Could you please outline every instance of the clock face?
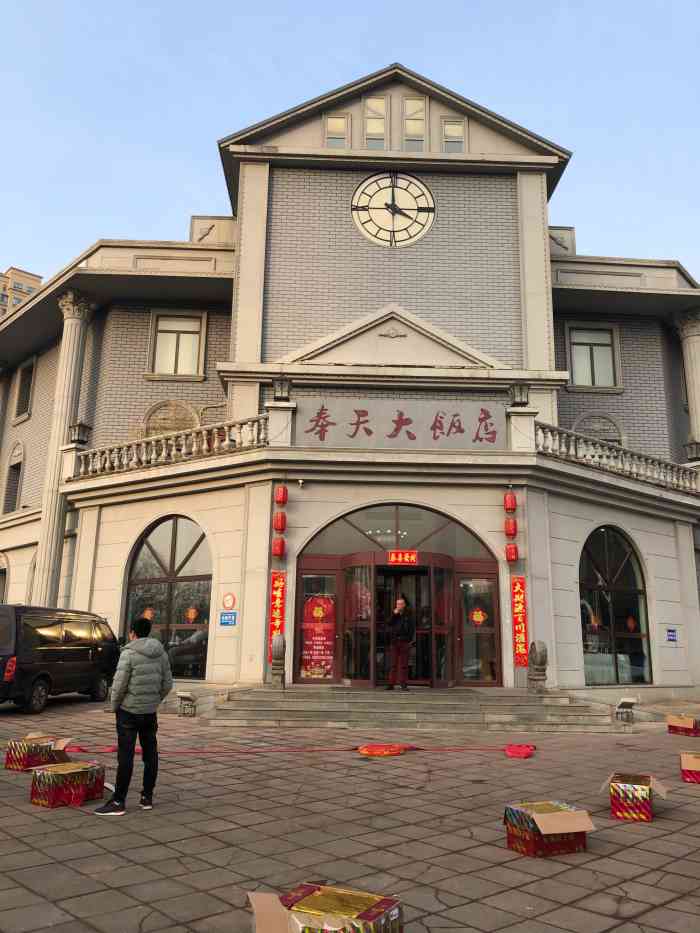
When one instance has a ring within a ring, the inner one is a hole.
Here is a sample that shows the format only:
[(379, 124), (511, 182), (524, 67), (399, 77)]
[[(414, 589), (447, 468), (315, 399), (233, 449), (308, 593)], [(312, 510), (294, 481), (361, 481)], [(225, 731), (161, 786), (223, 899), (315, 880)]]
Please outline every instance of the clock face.
[(402, 173), (380, 173), (365, 179), (357, 188), (352, 196), (351, 210), (354, 221), (359, 230), (372, 242), (388, 247), (401, 247), (411, 245), (427, 233), (432, 225), (435, 215), (435, 204), (429, 189), (416, 178)]

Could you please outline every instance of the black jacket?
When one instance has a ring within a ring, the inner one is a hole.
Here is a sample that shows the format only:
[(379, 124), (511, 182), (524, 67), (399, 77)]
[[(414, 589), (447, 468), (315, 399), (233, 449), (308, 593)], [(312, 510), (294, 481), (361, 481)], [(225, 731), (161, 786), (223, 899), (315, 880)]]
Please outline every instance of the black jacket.
[(405, 609), (403, 613), (394, 612), (391, 617), (389, 627), (389, 637), (391, 641), (405, 641), (409, 642), (413, 641), (415, 634), (415, 624), (413, 614), (409, 609)]

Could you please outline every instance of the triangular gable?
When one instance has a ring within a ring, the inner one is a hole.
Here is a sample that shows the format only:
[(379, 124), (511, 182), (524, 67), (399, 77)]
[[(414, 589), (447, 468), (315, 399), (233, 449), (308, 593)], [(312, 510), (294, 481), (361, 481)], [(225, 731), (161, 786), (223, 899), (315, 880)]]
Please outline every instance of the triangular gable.
[(359, 94), (364, 94), (393, 80), (402, 81), (424, 94), (434, 97), (474, 118), (486, 127), (504, 134), (534, 150), (545, 155), (556, 156), (566, 162), (572, 156), (569, 150), (528, 130), (505, 118), (407, 68), (399, 63), (394, 63), (380, 70), (230, 135), (219, 141), (220, 149), (232, 145), (253, 145), (271, 133), (276, 132), (331, 108), (335, 108)]
[(280, 361), (284, 363), (302, 363), (334, 365), (393, 366), (425, 366), (506, 369), (510, 367), (491, 357), (464, 344), (447, 333), (425, 322), (397, 304), (391, 304), (334, 333), (296, 350)]

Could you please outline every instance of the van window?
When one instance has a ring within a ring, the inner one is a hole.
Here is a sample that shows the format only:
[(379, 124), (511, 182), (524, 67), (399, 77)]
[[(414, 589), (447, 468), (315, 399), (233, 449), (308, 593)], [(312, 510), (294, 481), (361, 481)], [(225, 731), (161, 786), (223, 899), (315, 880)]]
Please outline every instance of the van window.
[(95, 632), (97, 640), (104, 641), (114, 641), (115, 637), (110, 627), (105, 622), (95, 622)]
[(0, 655), (10, 655), (14, 652), (15, 646), (15, 623), (13, 610), (0, 607)]
[(66, 619), (63, 624), (64, 632), (64, 642), (72, 644), (85, 644), (92, 641), (92, 624), (91, 620), (70, 620)]
[(31, 647), (56, 647), (60, 645), (63, 640), (63, 624), (61, 620), (48, 617), (30, 616), (25, 616), (23, 621), (31, 634)]

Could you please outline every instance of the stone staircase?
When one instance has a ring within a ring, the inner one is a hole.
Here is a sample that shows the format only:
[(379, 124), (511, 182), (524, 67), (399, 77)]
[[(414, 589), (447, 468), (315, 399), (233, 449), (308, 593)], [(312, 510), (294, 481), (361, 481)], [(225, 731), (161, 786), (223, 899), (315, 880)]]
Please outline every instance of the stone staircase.
[(412, 688), (407, 692), (336, 687), (292, 686), (283, 691), (263, 687), (231, 690), (227, 702), (218, 705), (212, 718), (220, 725), (234, 727), (332, 728), (438, 730), (460, 729), (511, 732), (621, 733), (634, 731), (632, 726), (617, 722), (609, 706), (580, 702), (562, 691), (554, 691), (538, 696), (523, 690), (499, 688), (460, 688), (444, 689)]

